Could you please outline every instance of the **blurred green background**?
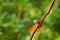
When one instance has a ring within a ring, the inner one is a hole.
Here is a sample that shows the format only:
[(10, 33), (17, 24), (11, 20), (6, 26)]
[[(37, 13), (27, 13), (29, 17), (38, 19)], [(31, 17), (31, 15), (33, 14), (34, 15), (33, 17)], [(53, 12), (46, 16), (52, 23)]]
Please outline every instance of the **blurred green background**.
[[(47, 11), (52, 1), (53, 0), (0, 0), (0, 40), (29, 40), (31, 35), (29, 31), (29, 26), (30, 28), (33, 24), (34, 26), (33, 20), (36, 20), (34, 19), (40, 20), (42, 17)], [(48, 29), (48, 31), (43, 33), (42, 32), (40, 36), (39, 34), (38, 40), (60, 40), (60, 0), (56, 0), (56, 1), (50, 13), (44, 21), (43, 23), (44, 27), (43, 25), (45, 31), (46, 30)]]

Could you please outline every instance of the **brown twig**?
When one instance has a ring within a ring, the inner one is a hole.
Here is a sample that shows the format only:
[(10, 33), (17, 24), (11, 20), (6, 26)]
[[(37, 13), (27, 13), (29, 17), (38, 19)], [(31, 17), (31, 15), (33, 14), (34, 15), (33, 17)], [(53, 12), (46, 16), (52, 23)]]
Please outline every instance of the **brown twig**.
[(46, 17), (47, 17), (50, 12), (52, 8), (54, 3), (55, 3), (56, 0), (52, 0), (52, 2), (49, 9), (48, 9), (47, 13), (44, 14), (44, 15), (38, 23), (39, 23), (39, 24), (34, 31), (31, 36), (30, 40), (32, 40), (33, 37), (38, 28), (40, 28), (42, 23)]

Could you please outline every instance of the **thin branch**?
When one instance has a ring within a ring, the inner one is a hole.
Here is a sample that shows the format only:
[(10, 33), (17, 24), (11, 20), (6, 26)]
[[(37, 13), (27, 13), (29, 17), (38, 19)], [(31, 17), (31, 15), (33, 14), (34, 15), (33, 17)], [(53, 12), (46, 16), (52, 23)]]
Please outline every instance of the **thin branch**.
[(52, 2), (49, 9), (45, 15), (44, 15), (40, 21), (41, 22), (45, 21), (44, 20), (50, 12), (52, 8), (54, 3), (56, 0), (52, 0)]
[(39, 23), (39, 24), (34, 31), (31, 36), (30, 40), (32, 40), (33, 37), (38, 28), (40, 28), (42, 23), (44, 20), (48, 15), (49, 13), (50, 15), (50, 12), (56, 0), (52, 0), (52, 2), (49, 9), (48, 9), (47, 13), (44, 14), (44, 15), (38, 23)]

